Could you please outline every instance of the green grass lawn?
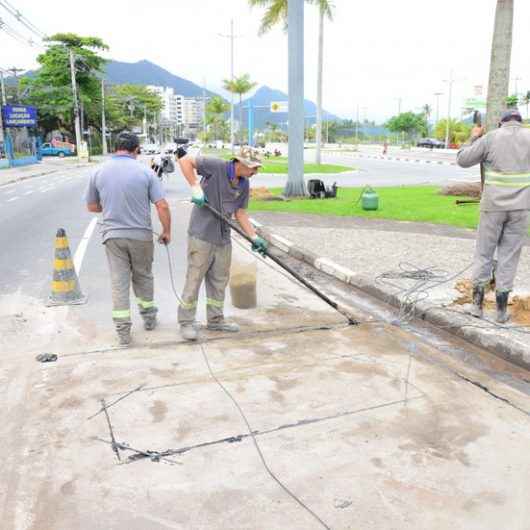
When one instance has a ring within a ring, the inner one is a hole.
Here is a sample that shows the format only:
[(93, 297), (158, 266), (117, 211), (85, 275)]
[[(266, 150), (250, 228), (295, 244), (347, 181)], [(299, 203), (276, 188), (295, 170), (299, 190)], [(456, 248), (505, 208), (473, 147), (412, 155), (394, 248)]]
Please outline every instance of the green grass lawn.
[[(261, 173), (287, 174), (288, 170), (287, 157), (272, 157), (267, 159), (264, 157), (262, 161), (263, 165), (259, 172)], [(304, 163), (304, 174), (314, 173), (329, 174), (355, 170), (355, 168), (350, 166), (327, 164), (320, 164)], [(227, 150), (203, 150), (204, 155), (216, 156), (228, 160), (231, 158), (231, 153)]]
[[(337, 199), (299, 199), (287, 201), (258, 201), (252, 200), (249, 207), (250, 211), (273, 211), (338, 216), (346, 216), (433, 223), (469, 228), (476, 228), (479, 217), (479, 204), (458, 206), (454, 203), (457, 197), (439, 195), (440, 188), (432, 186), (384, 187), (376, 189), (379, 196), (379, 209), (375, 211), (364, 211), (361, 207), (361, 202), (356, 203), (361, 193), (364, 188), (339, 188)], [(277, 188), (270, 190), (276, 194), (281, 194), (282, 188)]]

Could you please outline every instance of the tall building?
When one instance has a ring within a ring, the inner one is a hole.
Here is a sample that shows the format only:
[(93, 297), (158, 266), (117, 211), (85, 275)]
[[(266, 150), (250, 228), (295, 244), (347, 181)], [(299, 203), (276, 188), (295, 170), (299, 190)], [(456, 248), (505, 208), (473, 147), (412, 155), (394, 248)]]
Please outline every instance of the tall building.
[(162, 126), (174, 128), (176, 134), (184, 136), (195, 137), (202, 127), (205, 104), (207, 100), (200, 97), (186, 97), (175, 93), (173, 88), (151, 85), (147, 86), (147, 88), (160, 96), (163, 106), (161, 112), (160, 119)]

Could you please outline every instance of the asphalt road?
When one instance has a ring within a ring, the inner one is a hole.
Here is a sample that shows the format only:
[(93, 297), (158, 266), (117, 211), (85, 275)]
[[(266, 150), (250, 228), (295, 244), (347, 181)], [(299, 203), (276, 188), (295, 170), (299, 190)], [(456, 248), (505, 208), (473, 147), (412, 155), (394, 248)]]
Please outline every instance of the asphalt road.
[[(2, 250), (0, 257), (0, 294), (18, 291), (42, 298), (46, 296), (50, 278), (56, 230), (61, 227), (66, 229), (72, 252), (76, 249), (94, 216), (86, 211), (83, 201), (83, 194), (90, 169), (70, 169), (0, 187), (0, 243)], [(342, 175), (327, 175), (322, 177), (328, 184), (337, 181), (339, 186), (430, 184), (444, 184), (450, 182), (477, 179), (477, 169), (465, 170), (453, 166), (435, 165), (368, 159), (353, 159), (346, 157), (326, 156), (324, 161), (356, 166), (358, 171)], [(183, 249), (186, 223), (179, 214), (178, 200), (187, 200), (189, 193), (185, 182), (178, 172), (166, 178), (168, 196), (176, 205), (173, 214), (173, 231), (175, 239), (171, 248)], [(103, 272), (98, 268), (105, 265), (96, 229), (89, 242), (81, 271), (88, 290), (98, 290), (97, 282), (91, 280), (92, 271)], [(275, 176), (257, 175), (252, 182), (252, 186), (283, 186), (288, 176)], [(176, 260), (177, 265), (182, 262), (180, 251)]]
[[(354, 187), (367, 185), (376, 186), (423, 185), (446, 185), (457, 182), (477, 182), (480, 178), (478, 166), (474, 168), (465, 169), (452, 165), (434, 163), (436, 159), (425, 155), (426, 159), (432, 160), (433, 163), (400, 161), (366, 158), (362, 158), (346, 154), (323, 154), (323, 162), (353, 167), (354, 171), (336, 175), (330, 175), (324, 174), (317, 176), (330, 186), (335, 182), (340, 186), (347, 186)], [(254, 186), (279, 187), (284, 186), (288, 175), (256, 175), (252, 181)], [(314, 161), (314, 153), (311, 149), (305, 152), (305, 160), (309, 162)], [(317, 177), (314, 175), (307, 175), (306, 180)], [(436, 152), (433, 157), (439, 156)]]

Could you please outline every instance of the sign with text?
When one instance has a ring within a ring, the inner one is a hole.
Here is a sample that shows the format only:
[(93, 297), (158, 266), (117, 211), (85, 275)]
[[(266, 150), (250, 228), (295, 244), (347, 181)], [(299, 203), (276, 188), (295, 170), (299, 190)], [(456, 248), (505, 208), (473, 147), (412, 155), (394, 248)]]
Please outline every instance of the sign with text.
[(270, 112), (277, 113), (287, 113), (288, 111), (288, 102), (286, 101), (281, 101), (279, 102), (271, 102), (270, 105)]
[(482, 99), (476, 98), (469, 98), (465, 100), (464, 104), (464, 108), (469, 109), (478, 110), (487, 108), (486, 107), (486, 101)]
[(2, 107), (2, 114), (4, 123), (4, 127), (35, 127), (37, 124), (37, 110), (35, 107), (23, 105), (6, 105)]

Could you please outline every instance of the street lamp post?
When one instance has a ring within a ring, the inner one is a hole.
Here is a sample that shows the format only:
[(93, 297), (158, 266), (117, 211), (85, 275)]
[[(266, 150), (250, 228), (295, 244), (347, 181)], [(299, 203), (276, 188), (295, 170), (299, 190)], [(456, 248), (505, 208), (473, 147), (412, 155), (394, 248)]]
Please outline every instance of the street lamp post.
[(102, 77), (101, 84), (102, 108), (101, 110), (102, 114), (101, 113), (102, 127), (102, 155), (108, 155), (108, 150), (106, 134), (106, 127), (105, 104), (105, 93), (104, 80)]
[(438, 92), (434, 94), (436, 98), (436, 124), (439, 120), (439, 96), (443, 95), (443, 93), (439, 92)]
[(359, 139), (358, 133), (359, 123), (359, 105), (357, 105), (356, 112), (355, 132), (355, 138), (356, 144), (358, 147)]
[(453, 71), (451, 69), (450, 73), (449, 80), (445, 80), (448, 84), (448, 103), (447, 120), (446, 125), (445, 146), (447, 150), (449, 143), (449, 130), (451, 115), (452, 93), (452, 88), (454, 81), (453, 75)]
[(69, 50), (70, 67), (71, 73), (72, 91), (74, 103), (75, 128), (77, 157), (79, 158), (80, 154), (81, 142), (81, 132), (80, 121), (79, 104), (77, 94), (76, 76), (75, 67), (74, 53), (72, 49)]
[[(234, 22), (231, 18), (230, 25), (230, 34), (228, 35), (218, 34), (222, 37), (230, 39), (230, 79), (233, 83), (234, 79), (234, 41), (235, 37), (234, 32)], [(234, 145), (235, 141), (234, 110), (234, 94), (231, 90), (230, 95), (230, 139), (232, 155), (235, 151)], [(239, 125), (242, 127), (242, 124)]]

